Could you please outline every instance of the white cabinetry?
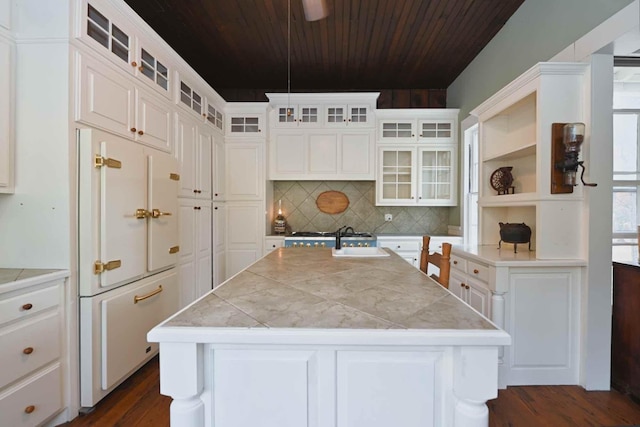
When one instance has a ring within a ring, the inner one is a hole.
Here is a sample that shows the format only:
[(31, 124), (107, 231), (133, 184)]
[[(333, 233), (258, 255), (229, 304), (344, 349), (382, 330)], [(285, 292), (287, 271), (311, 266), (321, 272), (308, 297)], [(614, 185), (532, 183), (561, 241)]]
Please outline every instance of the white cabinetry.
[(211, 200), (212, 196), (213, 135), (205, 125), (199, 124), (184, 114), (176, 112), (176, 132), (175, 153), (180, 165), (181, 176), (180, 185), (180, 196)]
[[(377, 142), (378, 152), (376, 186), (376, 205), (429, 206), (457, 206), (457, 110), (435, 110), (378, 110), (379, 132)], [(416, 128), (420, 128), (420, 133), (416, 133)]]
[(8, 30), (11, 28), (11, 0), (0, 0), (0, 26)]
[[(576, 258), (586, 257), (583, 242), (582, 215), (574, 215), (583, 209), (583, 186), (577, 186), (571, 194), (551, 194), (551, 133), (552, 123), (580, 122), (585, 120), (583, 77), (588, 65), (568, 63), (540, 63), (522, 75), (474, 110), (472, 114), (478, 116), (479, 124), (480, 163), (479, 170), (479, 243), (494, 245), (500, 240), (498, 222), (511, 223), (526, 223), (532, 230), (532, 248), (535, 248), (537, 258), (547, 259)], [(514, 194), (498, 195), (491, 185), (491, 177), (494, 171), (503, 166), (512, 166)]]
[(124, 75), (103, 60), (98, 60), (85, 53), (76, 52), (76, 59), (79, 67), (80, 77), (79, 91), (76, 102), (76, 120), (135, 140), (143, 144), (169, 152), (172, 150), (171, 139), (171, 111), (169, 102), (143, 88), (138, 86)]
[[(500, 385), (579, 384), (580, 363), (580, 290), (586, 264), (587, 250), (584, 229), (584, 215), (575, 215), (588, 209), (581, 186), (575, 187), (572, 194), (552, 194), (551, 140), (552, 124), (585, 121), (584, 75), (589, 65), (581, 63), (540, 63), (530, 69), (472, 111), (479, 121), (479, 246), (453, 248), (451, 260), (455, 263), (451, 274), (453, 286), (465, 284), (467, 302), (476, 308), (487, 305), (493, 322), (512, 335), (512, 345), (504, 349), (500, 366)], [(516, 254), (512, 244), (503, 244), (499, 251), (499, 223), (525, 223), (532, 229), (531, 252), (523, 243)], [(514, 194), (499, 194), (491, 187), (491, 178), (495, 170), (507, 166), (512, 166)], [(491, 301), (486, 303), (485, 283), (491, 293)]]
[(227, 137), (251, 137), (262, 138), (266, 137), (265, 127), (266, 125), (266, 111), (264, 103), (230, 103), (225, 106), (225, 118), (226, 122), (225, 129)]
[(226, 271), (227, 277), (231, 277), (261, 257), (263, 248), (263, 241), (265, 233), (265, 212), (264, 201), (258, 202), (227, 202), (227, 258)]
[(214, 201), (213, 206), (212, 218), (213, 236), (213, 249), (214, 253), (213, 268), (213, 286), (214, 288), (222, 283), (226, 280), (226, 229), (227, 225), (226, 220), (226, 207), (225, 203), (215, 203)]
[(244, 201), (251, 200), (264, 200), (265, 189), (264, 166), (264, 142), (246, 139), (227, 143), (225, 147), (226, 173), (225, 179), (226, 189), (226, 201), (240, 200)]
[[(14, 148), (13, 101), (14, 87), (13, 78), (14, 74), (13, 57), (13, 44), (6, 40), (0, 37), (0, 93), (5, 94), (0, 97), (0, 193), (13, 193), (14, 189)], [(10, 8), (7, 1), (6, 9)], [(0, 10), (0, 16), (2, 16), (2, 10)]]
[(284, 247), (284, 236), (267, 236), (265, 237), (264, 246), (264, 253), (266, 254), (279, 248)]
[[(391, 249), (416, 268), (420, 268), (420, 259), (422, 248), (423, 236), (383, 235), (385, 236), (377, 236), (377, 246)], [(462, 238), (454, 236), (430, 236), (430, 252), (436, 252), (441, 253), (442, 247), (442, 243), (446, 242), (452, 244), (458, 244), (462, 243)], [(436, 273), (437, 271), (431, 269), (435, 266), (429, 265), (429, 275)]]
[(488, 318), (491, 317), (490, 307), (491, 297), (491, 292), (488, 285), (489, 277), (489, 266), (484, 264), (464, 259), (453, 254), (450, 261), (451, 267), (449, 290), (476, 310)]
[[(272, 108), (270, 115), (269, 154), (269, 179), (276, 180), (374, 180), (375, 174), (374, 130), (372, 115), (378, 93), (340, 94), (328, 94), (296, 94), (290, 95), (297, 104), (287, 107), (287, 94), (268, 94)], [(351, 107), (346, 105), (349, 98), (353, 101), (358, 100), (363, 104)], [(288, 109), (292, 110), (292, 116), (285, 115)], [(344, 101), (345, 105), (337, 106), (338, 101)]]
[(89, 2), (82, 2), (80, 11), (82, 18), (78, 36), (80, 40), (127, 73), (135, 77), (137, 82), (142, 82), (145, 86), (169, 99), (172, 97), (172, 71), (167, 60), (160, 56), (161, 48), (141, 35), (136, 33), (121, 13), (114, 10), (113, 6), (102, 0), (93, 0)]
[(66, 342), (66, 326), (65, 299), (66, 292), (65, 279), (59, 272), (26, 280), (24, 285), (4, 283), (0, 298), (0, 357), (3, 367), (0, 373), (0, 411), (3, 426), (35, 426), (43, 423), (62, 411), (67, 404), (68, 368)]
[(210, 201), (201, 201), (194, 199), (180, 198), (180, 254), (179, 269), (180, 299), (182, 308), (212, 289), (213, 259), (212, 252), (212, 207)]

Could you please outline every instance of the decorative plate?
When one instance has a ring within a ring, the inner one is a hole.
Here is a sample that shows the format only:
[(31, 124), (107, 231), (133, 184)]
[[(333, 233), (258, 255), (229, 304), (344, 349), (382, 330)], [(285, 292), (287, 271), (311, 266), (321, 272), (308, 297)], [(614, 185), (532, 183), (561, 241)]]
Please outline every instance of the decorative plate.
[(493, 172), (490, 178), (490, 183), (493, 189), (497, 191), (499, 195), (500, 194), (506, 194), (511, 186), (513, 182), (513, 177), (511, 173), (512, 168), (514, 167), (509, 166), (505, 167), (501, 167)]

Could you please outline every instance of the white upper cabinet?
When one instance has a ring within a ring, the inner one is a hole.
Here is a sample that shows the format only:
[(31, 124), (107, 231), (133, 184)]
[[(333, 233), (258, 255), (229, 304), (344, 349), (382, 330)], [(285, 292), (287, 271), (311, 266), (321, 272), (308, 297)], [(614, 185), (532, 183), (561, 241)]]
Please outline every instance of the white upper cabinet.
[(199, 116), (204, 113), (203, 109), (204, 101), (201, 90), (192, 89), (192, 85), (188, 83), (181, 79), (180, 83), (179, 98), (180, 104), (181, 104), (191, 110)]
[(103, 2), (98, 0), (88, 3), (82, 1), (82, 15), (80, 39), (93, 48), (101, 55), (116, 64), (128, 73), (136, 77), (146, 85), (169, 99), (172, 97), (172, 89), (171, 72), (168, 61), (160, 55), (161, 48), (148, 41), (142, 36), (137, 35), (125, 19), (108, 5)]
[[(270, 100), (269, 165), (269, 180), (373, 180), (375, 176), (374, 126), (372, 113), (375, 109), (378, 93), (327, 93), (299, 94), (266, 94)], [(348, 104), (349, 100), (356, 104)]]
[(208, 129), (183, 113), (176, 113), (176, 127), (175, 154), (180, 167), (181, 175), (179, 196), (185, 197), (211, 200), (212, 196), (212, 186), (213, 136)]
[(223, 133), (224, 131), (224, 116), (222, 110), (216, 107), (214, 104), (207, 102), (207, 106), (206, 111), (203, 115), (206, 121), (212, 126), (218, 130)]
[(376, 184), (376, 205), (429, 206), (457, 206), (457, 139), (456, 134), (458, 109), (417, 109), (405, 110), (395, 109), (393, 110), (378, 110), (378, 137), (377, 141), (378, 161)]
[(225, 111), (225, 135), (228, 137), (240, 137), (244, 138), (249, 137), (266, 138), (267, 131), (265, 131), (266, 121), (266, 103), (237, 102), (226, 104)]
[(170, 104), (153, 93), (135, 85), (123, 75), (106, 64), (88, 55), (77, 52), (76, 56), (80, 71), (80, 83), (76, 101), (76, 120), (131, 138), (143, 144), (169, 152), (171, 151), (171, 115)]

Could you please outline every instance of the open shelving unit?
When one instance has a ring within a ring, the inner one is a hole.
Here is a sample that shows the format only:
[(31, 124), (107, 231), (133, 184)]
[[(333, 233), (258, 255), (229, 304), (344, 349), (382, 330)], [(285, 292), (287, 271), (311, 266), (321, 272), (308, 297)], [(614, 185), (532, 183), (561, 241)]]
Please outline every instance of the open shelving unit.
[[(471, 112), (478, 117), (480, 137), (479, 218), (479, 241), (481, 245), (497, 245), (500, 240), (499, 223), (524, 223), (532, 229), (531, 245), (536, 257), (543, 259), (581, 258), (581, 230), (579, 214), (583, 191), (579, 188), (571, 195), (552, 195), (550, 191), (551, 154), (551, 129), (554, 122), (584, 121), (582, 81), (587, 65), (575, 63), (540, 63), (515, 80)], [(491, 186), (491, 176), (498, 168), (511, 166), (513, 194), (500, 194)]]

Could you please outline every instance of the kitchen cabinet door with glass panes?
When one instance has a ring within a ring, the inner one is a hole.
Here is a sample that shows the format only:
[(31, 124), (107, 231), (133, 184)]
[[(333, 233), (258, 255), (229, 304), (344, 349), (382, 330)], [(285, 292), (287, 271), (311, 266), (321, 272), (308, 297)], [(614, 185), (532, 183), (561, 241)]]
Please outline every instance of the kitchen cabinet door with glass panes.
[(455, 168), (456, 150), (454, 146), (447, 145), (437, 147), (421, 148), (418, 149), (418, 171), (417, 200), (419, 204), (434, 206), (434, 205), (451, 206), (457, 204), (456, 181), (456, 172)]
[(415, 190), (414, 186), (415, 180), (416, 161), (415, 157), (416, 149), (408, 147), (386, 147), (379, 150), (380, 167), (377, 184), (378, 188), (377, 200), (377, 204), (386, 205), (402, 205), (415, 204)]

